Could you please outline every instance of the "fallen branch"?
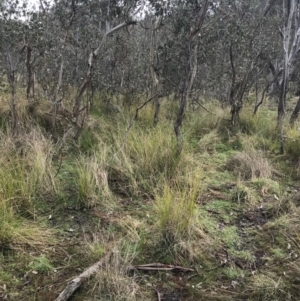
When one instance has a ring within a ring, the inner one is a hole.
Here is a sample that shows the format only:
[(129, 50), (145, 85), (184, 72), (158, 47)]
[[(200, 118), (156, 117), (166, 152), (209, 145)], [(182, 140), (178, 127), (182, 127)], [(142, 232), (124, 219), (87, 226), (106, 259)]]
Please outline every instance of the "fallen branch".
[(68, 300), (75, 291), (79, 288), (83, 281), (89, 278), (95, 274), (100, 268), (102, 264), (108, 261), (111, 255), (111, 251), (102, 258), (96, 263), (87, 269), (77, 277), (68, 283), (66, 287), (55, 300), (56, 301), (64, 301)]
[(143, 270), (152, 271), (150, 270), (159, 271), (174, 271), (174, 270), (186, 272), (193, 272), (194, 270), (195, 269), (187, 268), (179, 266), (170, 265), (158, 263), (149, 263), (151, 264), (140, 265), (129, 267), (129, 270), (133, 270), (137, 269), (139, 270)]

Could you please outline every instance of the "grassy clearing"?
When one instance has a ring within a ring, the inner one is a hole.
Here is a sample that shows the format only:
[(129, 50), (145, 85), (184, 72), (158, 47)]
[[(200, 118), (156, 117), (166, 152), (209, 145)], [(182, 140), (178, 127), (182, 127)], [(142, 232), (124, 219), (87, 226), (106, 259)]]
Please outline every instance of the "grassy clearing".
[[(299, 208), (300, 198), (298, 155), (299, 142), (297, 129), (287, 129), (286, 156), (278, 156), (278, 142), (275, 135), (276, 112), (262, 107), (255, 117), (251, 115), (251, 108), (245, 108), (241, 116), (240, 129), (232, 128), (227, 120), (229, 111), (218, 108), (216, 103), (207, 104), (207, 108), (215, 115), (200, 110), (188, 111), (183, 130), (185, 140), (182, 153), (178, 154), (173, 132), (174, 108), (169, 101), (163, 102), (161, 122), (153, 127), (153, 109), (150, 105), (144, 108), (134, 126), (126, 132), (135, 109), (128, 109), (102, 102), (100, 98), (96, 101), (86, 128), (76, 142), (68, 140), (57, 156), (64, 120), (58, 122), (58, 140), (51, 139), (48, 106), (42, 103), (30, 108), (19, 94), (21, 128), (18, 135), (12, 135), (8, 125), (9, 108), (6, 104), (1, 107), (0, 152), (0, 297), (21, 298), (18, 294), (25, 278), (30, 282), (24, 289), (25, 300), (53, 300), (70, 279), (112, 250), (112, 255), (96, 276), (74, 296), (74, 300), (155, 300), (156, 296), (152, 286), (170, 292), (180, 292), (183, 300), (282, 300), (283, 296), (289, 296), (289, 300), (298, 300), (297, 280), (300, 276)], [(128, 271), (128, 266), (155, 262), (192, 267), (195, 271), (193, 275), (183, 273)], [(53, 292), (49, 294), (49, 285)]]

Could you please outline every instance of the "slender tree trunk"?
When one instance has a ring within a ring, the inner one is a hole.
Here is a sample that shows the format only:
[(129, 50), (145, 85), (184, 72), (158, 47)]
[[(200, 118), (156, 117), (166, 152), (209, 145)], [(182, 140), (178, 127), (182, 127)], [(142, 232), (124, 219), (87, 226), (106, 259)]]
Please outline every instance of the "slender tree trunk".
[[(27, 82), (26, 95), (28, 101), (31, 98), (35, 99), (34, 98), (34, 75), (31, 62), (32, 49), (31, 47), (27, 45), (27, 53), (26, 60), (27, 75), (28, 77)], [(32, 94), (30, 94), (31, 92), (32, 90)]]
[(182, 150), (183, 142), (183, 138), (181, 130), (187, 104), (187, 99), (189, 91), (189, 87), (191, 87), (190, 81), (193, 80), (192, 72), (191, 67), (191, 61), (193, 50), (196, 50), (195, 45), (194, 39), (198, 34), (203, 24), (207, 11), (209, 3), (209, 0), (205, 0), (201, 10), (200, 10), (195, 23), (193, 27), (191, 27), (190, 33), (188, 38), (186, 62), (186, 68), (185, 79), (180, 100), (180, 106), (176, 120), (174, 125), (174, 129), (177, 139), (179, 150), (180, 151)]
[(286, 90), (286, 79), (284, 74), (284, 79), (281, 87), (280, 94), (279, 102), (278, 107), (278, 115), (277, 126), (279, 131), (280, 143), (280, 153), (283, 154), (284, 152), (284, 128), (285, 114), (285, 110)]
[(157, 66), (156, 44), (156, 33), (161, 23), (162, 17), (161, 15), (154, 20), (153, 21), (152, 31), (151, 35), (150, 54), (149, 60), (150, 62), (150, 73), (152, 80), (152, 86), (151, 90), (152, 92), (152, 96), (156, 95), (154, 99), (155, 110), (154, 119), (154, 125), (158, 125), (157, 124), (159, 120), (160, 108), (160, 101), (158, 93), (159, 91), (159, 80), (158, 75), (155, 70), (156, 70)]
[(9, 81), (11, 89), (11, 105), (10, 103), (11, 108), (12, 120), (12, 126), (13, 132), (15, 135), (17, 131), (18, 121), (18, 117), (16, 105), (16, 83), (15, 70), (11, 70), (10, 76), (9, 77)]
[(197, 61), (198, 55), (198, 43), (195, 43), (193, 52), (193, 56), (192, 58), (193, 60), (192, 65), (191, 76), (190, 80), (188, 84), (187, 91), (187, 95), (188, 99), (190, 97), (190, 93), (196, 76), (198, 67), (198, 59)]
[(180, 106), (177, 117), (176, 122), (175, 120), (174, 128), (177, 139), (179, 150), (181, 151), (183, 143), (183, 138), (181, 130), (182, 125), (186, 109), (187, 101), (187, 97), (189, 81), (190, 73), (190, 65), (191, 47), (191, 43), (190, 41), (186, 62), (186, 78), (184, 82), (183, 90), (180, 99)]

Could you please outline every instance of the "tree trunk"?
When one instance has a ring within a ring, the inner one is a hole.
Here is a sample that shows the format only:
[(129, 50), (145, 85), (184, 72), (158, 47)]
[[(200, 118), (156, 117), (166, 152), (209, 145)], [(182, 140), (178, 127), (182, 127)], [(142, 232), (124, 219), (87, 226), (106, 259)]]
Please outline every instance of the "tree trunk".
[(157, 66), (156, 44), (156, 32), (157, 30), (161, 24), (162, 16), (158, 16), (153, 22), (151, 38), (150, 51), (150, 73), (152, 80), (152, 87), (151, 92), (152, 90), (152, 96), (156, 95), (154, 99), (155, 110), (154, 119), (154, 125), (157, 125), (158, 121), (159, 121), (160, 107), (159, 90), (159, 80), (158, 75), (155, 70), (156, 70)]
[(283, 155), (284, 151), (284, 125), (285, 113), (286, 97), (288, 86), (289, 79), (292, 72), (292, 65), (294, 58), (296, 54), (299, 49), (298, 45), (299, 43), (299, 23), (296, 30), (291, 49), (290, 50), (292, 28), (293, 18), (295, 12), (296, 6), (295, 0), (288, 0), (283, 7), (286, 18), (285, 24), (283, 30), (283, 71), (282, 82), (280, 86), (280, 91), (278, 107), (278, 127), (280, 139), (280, 151)]
[[(31, 98), (35, 99), (34, 98), (35, 94), (34, 85), (34, 75), (32, 67), (31, 60), (32, 49), (31, 47), (27, 45), (27, 51), (26, 62), (27, 74), (28, 78), (27, 81), (26, 96), (28, 101)], [(32, 94), (29, 93), (32, 91)]]
[(279, 102), (278, 107), (278, 112), (277, 127), (279, 131), (280, 143), (280, 153), (283, 154), (284, 152), (284, 126), (285, 114), (285, 110), (286, 90), (286, 83), (285, 76), (281, 87)]
[(11, 70), (10, 76), (9, 77), (9, 81), (11, 89), (11, 105), (10, 103), (11, 108), (12, 120), (12, 125), (13, 133), (16, 134), (17, 130), (18, 121), (18, 117), (16, 105), (16, 83), (15, 70)]
[(194, 47), (193, 54), (193, 60), (192, 65), (191, 76), (190, 80), (188, 84), (187, 91), (187, 97), (188, 99), (190, 97), (190, 93), (197, 73), (198, 62), (197, 57), (198, 59), (198, 43), (196, 43)]
[(240, 111), (242, 107), (238, 102), (234, 102), (231, 106), (231, 122), (232, 126), (235, 126), (239, 124), (240, 117), (239, 116)]
[(186, 60), (186, 68), (185, 79), (183, 88), (180, 100), (180, 106), (176, 120), (174, 125), (174, 129), (178, 143), (179, 151), (183, 150), (182, 149), (183, 143), (183, 139), (181, 129), (186, 109), (188, 93), (189, 93), (189, 86), (192, 86), (188, 83), (193, 79), (192, 75), (191, 64), (191, 59), (193, 50), (196, 50), (194, 40), (197, 35), (201, 29), (206, 15), (209, 3), (209, 0), (205, 0), (201, 10), (200, 10), (195, 23), (194, 27), (191, 27), (190, 33), (188, 39), (188, 44)]

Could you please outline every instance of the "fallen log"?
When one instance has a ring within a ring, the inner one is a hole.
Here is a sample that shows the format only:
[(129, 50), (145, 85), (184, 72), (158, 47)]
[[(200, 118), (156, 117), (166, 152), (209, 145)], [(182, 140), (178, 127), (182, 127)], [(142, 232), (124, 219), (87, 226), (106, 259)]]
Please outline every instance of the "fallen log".
[(68, 300), (71, 296), (80, 286), (84, 280), (88, 279), (92, 276), (101, 268), (102, 264), (109, 261), (111, 254), (111, 252), (109, 252), (96, 263), (95, 264), (91, 266), (78, 276), (69, 282), (66, 287), (55, 300), (56, 301), (64, 301)]

